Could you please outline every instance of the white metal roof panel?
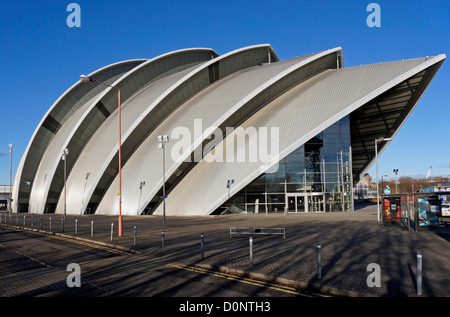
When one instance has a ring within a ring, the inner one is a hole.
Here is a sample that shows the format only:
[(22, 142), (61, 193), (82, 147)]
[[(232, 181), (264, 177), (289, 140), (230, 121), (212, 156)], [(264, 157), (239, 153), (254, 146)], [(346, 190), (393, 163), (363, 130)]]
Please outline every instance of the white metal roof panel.
[[(367, 102), (422, 70), (442, 60), (442, 55), (434, 58), (426, 58), (396, 62), (384, 63), (326, 71), (302, 83), (281, 96), (256, 113), (241, 125), (244, 130), (236, 130), (215, 148), (214, 154), (219, 156), (227, 139), (242, 134), (251, 127), (259, 128), (270, 127), (279, 128), (279, 140), (278, 144), (279, 152), (270, 154), (271, 163), (267, 164), (260, 162), (237, 162), (238, 155), (248, 152), (248, 145), (253, 141), (251, 137), (245, 145), (234, 143), (234, 160), (230, 162), (209, 162), (208, 156), (194, 167), (169, 194), (166, 204), (166, 215), (208, 215), (226, 201), (228, 197), (226, 185), (228, 179), (234, 179), (235, 183), (231, 190), (231, 195), (237, 192), (269, 168), (270, 164), (274, 164), (314, 136)], [(161, 214), (161, 205), (156, 213)]]
[[(183, 128), (190, 132), (192, 139), (187, 141), (188, 146), (180, 156), (178, 161), (167, 159), (167, 179), (179, 169), (181, 162), (188, 158), (210, 135), (202, 135), (203, 130), (215, 129), (232, 115), (244, 118), (238, 114), (250, 100), (288, 75), (317, 60), (321, 57), (334, 54), (340, 51), (340, 47), (332, 50), (275, 63), (248, 69), (227, 77), (206, 89), (192, 98), (168, 117), (156, 130), (152, 132), (128, 161), (122, 170), (122, 214), (139, 214), (156, 195), (162, 186), (162, 155), (158, 147), (157, 136), (161, 134), (169, 134), (177, 129)], [(118, 186), (117, 176), (98, 206), (97, 213), (102, 214), (116, 213), (118, 209), (118, 200), (114, 199)], [(165, 145), (169, 157), (176, 140)], [(199, 132), (198, 120), (201, 120), (202, 127)], [(141, 182), (147, 183), (143, 188), (139, 186)]]

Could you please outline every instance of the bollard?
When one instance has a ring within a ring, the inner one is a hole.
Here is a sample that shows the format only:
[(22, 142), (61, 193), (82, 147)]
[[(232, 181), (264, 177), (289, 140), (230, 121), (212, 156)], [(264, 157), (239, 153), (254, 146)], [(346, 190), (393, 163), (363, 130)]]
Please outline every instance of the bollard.
[(204, 235), (202, 232), (201, 237), (201, 259), (204, 259)]
[(61, 218), (61, 229), (62, 231), (60, 232), (64, 232), (64, 220), (65, 219)]
[(93, 237), (94, 228), (93, 225), (93, 221), (91, 221), (91, 237)]
[(408, 231), (411, 231), (411, 219), (412, 211), (410, 210), (411, 211), (407, 211), (408, 223)]
[(164, 254), (165, 250), (165, 234), (163, 230), (162, 232), (162, 251)]
[(253, 239), (251, 236), (249, 239), (250, 256), (250, 265), (253, 266)]
[(318, 279), (320, 279), (322, 278), (321, 265), (322, 260), (321, 257), (321, 244), (317, 244), (316, 248), (317, 250), (317, 275)]
[(78, 221), (79, 220), (75, 219), (75, 233), (77, 236), (78, 232)]
[(26, 217), (24, 214), (23, 219), (23, 225), (25, 228), (26, 224)]
[(18, 225), (18, 215), (16, 215), (16, 225)]
[(52, 228), (52, 219), (53, 218), (49, 217), (49, 229), (51, 232)]
[(134, 244), (136, 247), (137, 237), (137, 229), (135, 225), (134, 227)]
[(114, 225), (115, 224), (111, 223), (111, 241), (113, 241), (113, 229)]
[(417, 255), (417, 295), (422, 295), (422, 256), (420, 252), (418, 250)]
[(31, 226), (33, 229), (34, 225), (34, 216), (31, 216)]
[(40, 229), (42, 229), (43, 225), (43, 218), (41, 215), (40, 220)]

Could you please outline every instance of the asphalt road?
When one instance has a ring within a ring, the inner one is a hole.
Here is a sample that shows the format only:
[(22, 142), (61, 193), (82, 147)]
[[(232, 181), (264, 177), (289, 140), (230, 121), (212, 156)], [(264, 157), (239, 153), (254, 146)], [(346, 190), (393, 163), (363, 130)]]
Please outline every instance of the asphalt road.
[[(213, 297), (229, 298), (270, 297), (293, 297), (316, 296), (312, 294), (301, 293), (294, 289), (255, 280), (176, 263), (169, 263), (161, 257), (130, 253), (80, 241), (72, 240), (57, 236), (0, 227), (0, 297), (20, 297), (24, 296), (39, 297), (158, 297), (200, 298)], [(80, 286), (68, 287), (77, 281), (79, 275)], [(74, 264), (79, 266), (79, 272), (73, 269)]]

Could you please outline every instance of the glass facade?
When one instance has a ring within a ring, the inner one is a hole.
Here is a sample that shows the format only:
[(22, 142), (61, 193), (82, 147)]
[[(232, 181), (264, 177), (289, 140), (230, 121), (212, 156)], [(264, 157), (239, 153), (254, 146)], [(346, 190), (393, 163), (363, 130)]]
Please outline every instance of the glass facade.
[(352, 186), (350, 140), (350, 126), (349, 117), (347, 116), (311, 139), (280, 161), (277, 170), (262, 175), (228, 200), (221, 209), (228, 208), (229, 212), (238, 213), (282, 213), (287, 212), (292, 213), (315, 212), (346, 211), (352, 210)]

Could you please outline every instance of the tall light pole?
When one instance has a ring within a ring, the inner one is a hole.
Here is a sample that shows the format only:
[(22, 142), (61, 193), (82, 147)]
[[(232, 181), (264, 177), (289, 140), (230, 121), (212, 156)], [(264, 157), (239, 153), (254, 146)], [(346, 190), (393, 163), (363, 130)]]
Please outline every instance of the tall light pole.
[(159, 145), (158, 143), (158, 148), (162, 149), (163, 155), (163, 165), (162, 163), (163, 171), (163, 197), (162, 195), (163, 201), (163, 222), (165, 225), (166, 221), (165, 214), (166, 208), (165, 201), (167, 197), (165, 191), (165, 143), (169, 142), (169, 136), (167, 135), (159, 135), (158, 137)]
[(67, 206), (66, 202), (67, 198), (66, 192), (66, 181), (67, 177), (66, 172), (66, 163), (69, 152), (68, 148), (66, 148), (62, 151), (62, 155), (61, 158), (64, 162), (64, 224), (66, 221), (66, 206)]
[(379, 186), (378, 167), (378, 155), (377, 146), (378, 142), (385, 141), (389, 141), (393, 139), (391, 138), (385, 138), (381, 139), (375, 139), (375, 147), (376, 165), (376, 169), (377, 187), (377, 217), (379, 222), (380, 220), (380, 214), (379, 197)]
[(9, 144), (10, 154), (10, 191), (9, 208), (9, 213), (12, 213), (12, 155), (13, 143)]
[(93, 82), (97, 83), (116, 89), (118, 93), (118, 125), (119, 157), (119, 190), (118, 194), (119, 200), (119, 208), (118, 229), (118, 236), (122, 238), (122, 208), (121, 185), (121, 171), (122, 167), (121, 146), (121, 105), (120, 88), (101, 82), (90, 77), (85, 75), (81, 75), (79, 79), (83, 82)]

